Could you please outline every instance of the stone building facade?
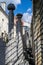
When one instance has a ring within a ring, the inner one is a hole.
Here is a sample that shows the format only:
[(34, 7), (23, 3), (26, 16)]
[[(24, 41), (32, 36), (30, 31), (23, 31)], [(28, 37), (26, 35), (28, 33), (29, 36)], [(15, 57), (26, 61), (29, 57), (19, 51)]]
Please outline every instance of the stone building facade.
[(33, 0), (33, 21), (32, 19), (33, 23), (32, 21), (33, 29), (33, 38), (34, 50), (33, 49), (35, 56), (34, 54), (35, 58), (35, 65), (43, 65), (43, 0)]
[(4, 30), (8, 35), (8, 16), (4, 10), (3, 10), (1, 6), (0, 7), (0, 37), (3, 32), (4, 34)]

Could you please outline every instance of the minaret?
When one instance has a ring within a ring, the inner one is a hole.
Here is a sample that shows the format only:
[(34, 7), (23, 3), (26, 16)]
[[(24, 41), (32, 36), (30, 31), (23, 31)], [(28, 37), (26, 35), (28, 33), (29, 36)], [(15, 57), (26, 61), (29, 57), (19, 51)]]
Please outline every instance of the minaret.
[(14, 33), (14, 12), (15, 8), (14, 4), (10, 4), (8, 5), (9, 15), (9, 34), (10, 32), (9, 37), (11, 37), (11, 32), (13, 31)]

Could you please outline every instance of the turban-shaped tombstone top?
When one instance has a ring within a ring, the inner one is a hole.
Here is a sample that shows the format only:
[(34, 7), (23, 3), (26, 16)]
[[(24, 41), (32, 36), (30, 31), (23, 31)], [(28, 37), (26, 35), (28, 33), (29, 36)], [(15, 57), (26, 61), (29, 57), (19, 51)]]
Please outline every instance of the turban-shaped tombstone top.
[(19, 14), (16, 15), (18, 19), (21, 19), (23, 15), (19, 13)]
[(14, 4), (10, 3), (8, 6), (8, 10), (15, 10), (15, 8)]

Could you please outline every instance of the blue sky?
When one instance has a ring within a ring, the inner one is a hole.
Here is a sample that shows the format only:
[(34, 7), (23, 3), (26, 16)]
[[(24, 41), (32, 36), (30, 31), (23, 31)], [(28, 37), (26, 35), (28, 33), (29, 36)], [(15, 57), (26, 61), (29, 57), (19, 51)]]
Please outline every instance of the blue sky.
[(21, 0), (21, 3), (17, 5), (17, 6), (14, 12), (15, 14), (15, 15), (19, 13), (23, 14), (23, 20), (26, 22), (31, 22), (32, 14), (32, 1), (30, 0)]
[(6, 7), (7, 7), (9, 3), (13, 3), (16, 7), (15, 11), (14, 12), (15, 15), (19, 13), (22, 13), (23, 14), (23, 18), (22, 19), (26, 22), (31, 22), (32, 14), (32, 1), (30, 0), (0, 0), (0, 2), (6, 2)]
[[(18, 4), (16, 10), (15, 9), (15, 14), (20, 13), (25, 13), (28, 9), (32, 9), (32, 4), (31, 0), (21, 0), (21, 4)], [(29, 13), (31, 13), (33, 11), (31, 10)]]

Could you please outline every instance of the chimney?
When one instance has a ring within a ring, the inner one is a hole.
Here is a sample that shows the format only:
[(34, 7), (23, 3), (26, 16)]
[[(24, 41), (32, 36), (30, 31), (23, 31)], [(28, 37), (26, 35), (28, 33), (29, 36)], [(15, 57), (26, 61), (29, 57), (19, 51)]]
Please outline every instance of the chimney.
[(6, 2), (1, 2), (0, 5), (3, 9), (5, 12), (6, 8)]

